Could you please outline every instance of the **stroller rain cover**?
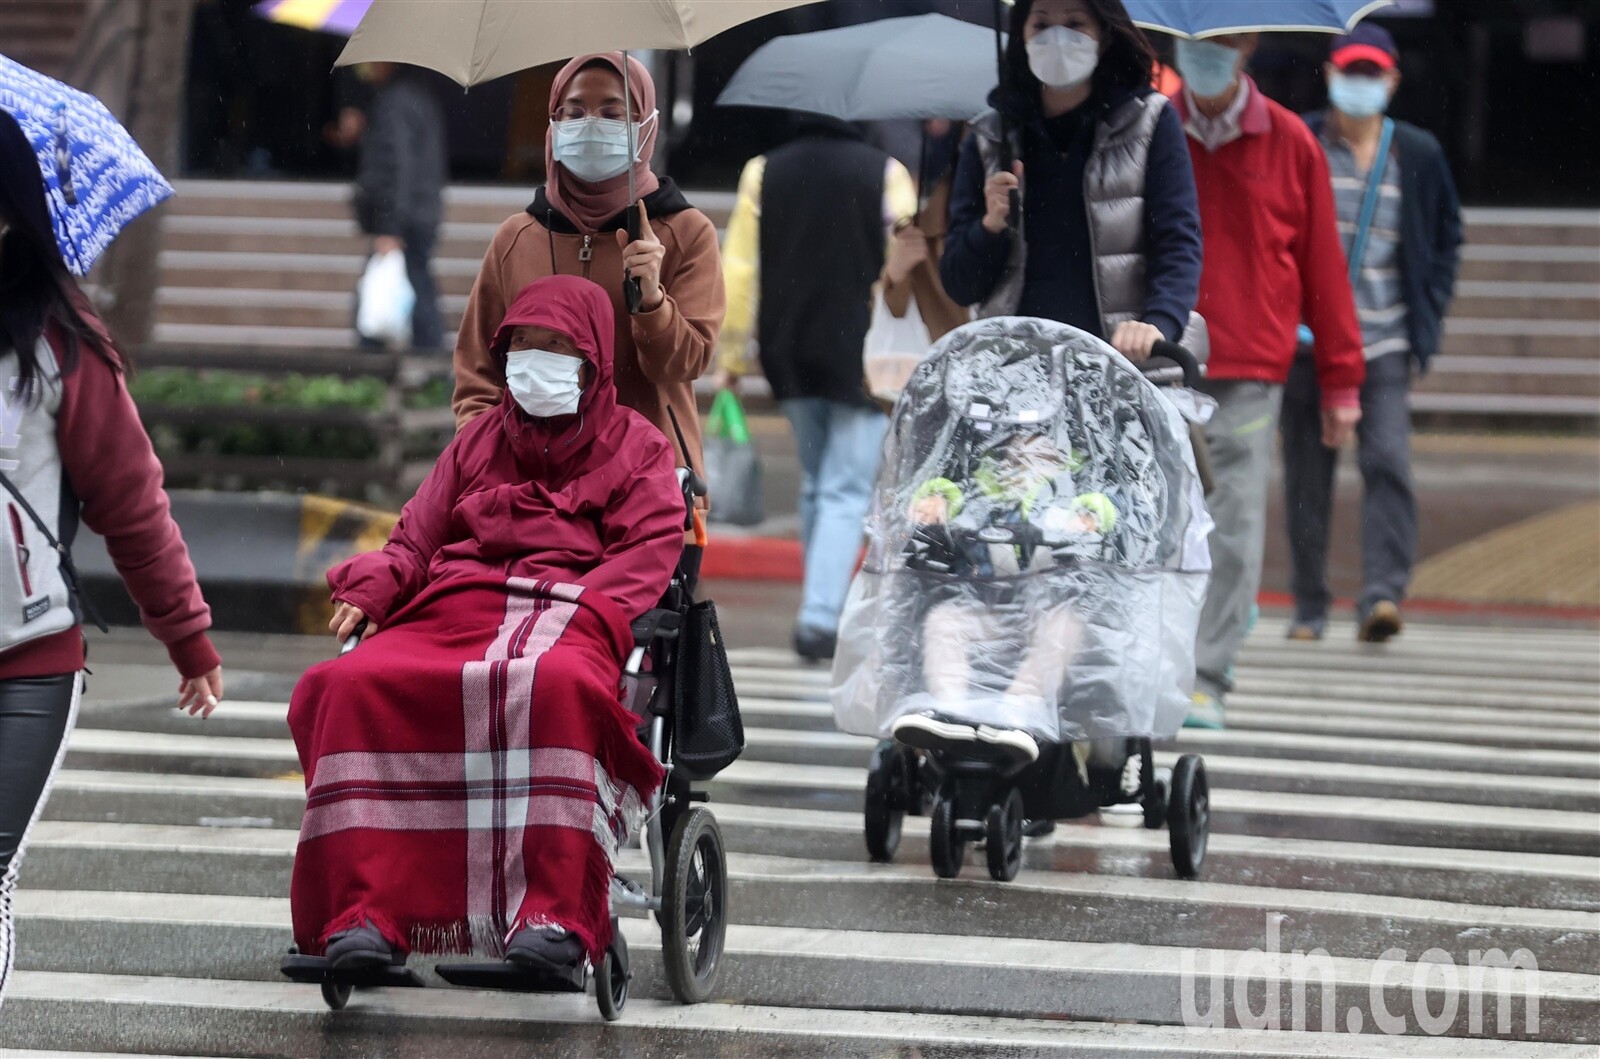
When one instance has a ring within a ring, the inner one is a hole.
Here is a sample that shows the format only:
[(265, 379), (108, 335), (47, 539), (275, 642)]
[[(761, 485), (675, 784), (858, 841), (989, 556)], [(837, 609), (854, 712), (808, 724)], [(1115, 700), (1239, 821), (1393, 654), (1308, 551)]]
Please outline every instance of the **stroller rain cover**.
[(945, 336), (913, 374), (893, 413), (867, 526), (867, 554), (841, 618), (831, 698), (839, 727), (846, 732), (887, 738), (896, 718), (929, 712), (951, 721), (1022, 729), (1049, 742), (1176, 734), (1187, 712), (1194, 681), (1194, 642), (1210, 571), (1207, 537), (1211, 529), (1184, 420), (1176, 405), (1109, 345), (1074, 327), (1032, 318), (998, 317), (967, 324)]

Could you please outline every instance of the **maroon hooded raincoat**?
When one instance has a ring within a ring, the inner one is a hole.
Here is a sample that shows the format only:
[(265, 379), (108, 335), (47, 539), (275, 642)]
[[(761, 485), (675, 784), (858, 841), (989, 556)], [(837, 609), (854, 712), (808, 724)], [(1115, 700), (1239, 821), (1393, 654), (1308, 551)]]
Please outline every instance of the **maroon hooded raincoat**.
[(676, 477), (674, 451), (659, 429), (634, 410), (618, 405), (613, 378), (614, 311), (606, 291), (592, 282), (573, 276), (550, 276), (531, 283), (514, 299), (495, 338), (491, 351), (503, 364), (510, 333), (517, 326), (542, 326), (569, 336), (593, 368), (576, 415), (534, 420), (506, 392), (496, 409), (475, 419), (458, 434), (405, 510), (389, 542), (382, 550), (353, 558), (328, 573), (334, 599), (356, 605), (377, 625), (384, 624), (429, 583), (458, 574), (491, 574), (572, 583), (610, 598), (631, 622), (658, 603), (682, 549), (685, 508)]

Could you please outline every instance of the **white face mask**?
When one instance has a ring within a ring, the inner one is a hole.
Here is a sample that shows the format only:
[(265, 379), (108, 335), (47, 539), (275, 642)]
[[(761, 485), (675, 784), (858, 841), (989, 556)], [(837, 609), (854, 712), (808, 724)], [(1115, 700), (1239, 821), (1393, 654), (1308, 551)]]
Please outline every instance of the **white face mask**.
[(507, 387), (518, 404), (528, 415), (538, 418), (577, 414), (582, 393), (581, 371), (584, 363), (582, 359), (542, 350), (515, 350), (508, 352), (506, 373)]
[(644, 121), (635, 123), (632, 137), (636, 152), (631, 159), (629, 153), (629, 122), (593, 116), (575, 120), (553, 122), (553, 152), (555, 160), (577, 178), (586, 182), (595, 183), (622, 175), (639, 159), (638, 153), (644, 138), (644, 131), (657, 117), (653, 111)]
[(1025, 44), (1030, 68), (1041, 82), (1050, 87), (1060, 89), (1076, 87), (1089, 79), (1097, 67), (1099, 56), (1099, 42), (1091, 36), (1058, 24), (1043, 30)]

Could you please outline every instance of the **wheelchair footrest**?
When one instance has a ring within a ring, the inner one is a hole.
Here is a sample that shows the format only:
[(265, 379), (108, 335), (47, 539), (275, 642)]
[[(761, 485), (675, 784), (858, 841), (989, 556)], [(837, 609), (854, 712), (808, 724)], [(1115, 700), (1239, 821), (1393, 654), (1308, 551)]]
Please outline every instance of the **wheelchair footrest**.
[(280, 967), (281, 973), (293, 981), (310, 984), (328, 983), (364, 988), (420, 988), (425, 984), (415, 973), (402, 964), (344, 969), (334, 969), (326, 958), (297, 954), (287, 955)]
[(435, 970), (446, 982), (464, 987), (535, 993), (583, 992), (586, 984), (585, 968), (581, 963), (568, 973), (553, 971), (525, 969), (506, 961), (438, 965)]

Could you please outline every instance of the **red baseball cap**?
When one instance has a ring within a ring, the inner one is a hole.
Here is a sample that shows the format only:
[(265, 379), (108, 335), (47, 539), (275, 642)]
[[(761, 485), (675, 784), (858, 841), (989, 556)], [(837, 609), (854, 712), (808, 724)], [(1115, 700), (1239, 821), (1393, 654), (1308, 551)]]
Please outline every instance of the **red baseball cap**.
[(1371, 23), (1360, 23), (1347, 35), (1336, 38), (1330, 50), (1329, 60), (1336, 68), (1343, 69), (1357, 62), (1370, 62), (1387, 72), (1398, 65), (1398, 50), (1391, 35), (1383, 28)]

